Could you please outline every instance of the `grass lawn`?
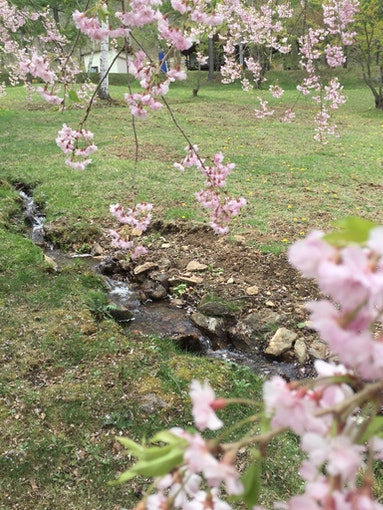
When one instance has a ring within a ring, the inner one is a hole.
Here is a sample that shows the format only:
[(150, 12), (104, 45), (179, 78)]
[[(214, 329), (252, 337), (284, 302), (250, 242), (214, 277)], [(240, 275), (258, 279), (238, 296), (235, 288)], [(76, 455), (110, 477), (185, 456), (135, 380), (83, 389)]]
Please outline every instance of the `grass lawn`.
[[(129, 460), (114, 438), (125, 433), (138, 440), (170, 425), (191, 425), (188, 390), (191, 378), (210, 379), (218, 394), (260, 399), (261, 381), (244, 368), (179, 352), (169, 341), (126, 334), (112, 321), (95, 322), (85, 303), (93, 291), (103, 291), (103, 281), (80, 259), (75, 259), (59, 272), (52, 271), (41, 250), (27, 238), (21, 212), (21, 201), (13, 187), (21, 184), (32, 188), (36, 202), (44, 207), (47, 222), (57, 222), (65, 226), (53, 240), (63, 249), (85, 250), (100, 234), (102, 227), (113, 225), (108, 205), (118, 202), (129, 205), (133, 197), (155, 203), (154, 219), (206, 221), (192, 194), (201, 188), (202, 178), (192, 169), (180, 175), (172, 165), (182, 159), (185, 144), (164, 108), (137, 122), (140, 159), (134, 176), (134, 138), (128, 110), (122, 103), (109, 107), (97, 105), (90, 116), (87, 127), (94, 132), (99, 151), (93, 156), (93, 163), (84, 173), (68, 169), (54, 140), (63, 122), (75, 127), (83, 115), (83, 110), (56, 111), (37, 100), (27, 104), (22, 88), (14, 88), (0, 100), (0, 334), (0, 432), (2, 439), (0, 454), (0, 509), (13, 510), (131, 508), (140, 498), (140, 482), (110, 488), (106, 483), (127, 467)], [(248, 206), (234, 223), (232, 233), (252, 233), (252, 249), (281, 250), (313, 228), (327, 228), (335, 219), (355, 214), (381, 223), (381, 194), (383, 186), (382, 112), (375, 110), (370, 92), (346, 70), (342, 76), (348, 101), (335, 115), (341, 136), (322, 146), (313, 140), (312, 105), (307, 99), (297, 103), (297, 122), (289, 126), (271, 118), (260, 122), (254, 118), (255, 98), (261, 91), (244, 94), (237, 84), (204, 83), (197, 97), (192, 97), (193, 75), (187, 83), (175, 85), (168, 99), (181, 126), (207, 159), (220, 149), (237, 167), (227, 181), (229, 194), (246, 197)], [(293, 471), (300, 460), (295, 438), (287, 436), (271, 446), (272, 458), (265, 468), (263, 501), (267, 506), (275, 498), (285, 499), (301, 486)], [(288, 88), (282, 100), (287, 107), (296, 101), (294, 73), (283, 76)], [(235, 409), (223, 416), (229, 423), (243, 417), (243, 410)], [(122, 99), (124, 87), (110, 87), (113, 99)], [(147, 395), (154, 395), (155, 409), (148, 412)]]

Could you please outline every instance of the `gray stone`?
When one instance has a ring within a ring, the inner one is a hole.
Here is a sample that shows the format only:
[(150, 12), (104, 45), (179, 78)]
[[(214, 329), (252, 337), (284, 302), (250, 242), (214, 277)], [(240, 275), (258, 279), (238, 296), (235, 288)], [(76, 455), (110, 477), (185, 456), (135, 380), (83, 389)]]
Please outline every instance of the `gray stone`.
[(297, 359), (300, 364), (302, 364), (306, 362), (308, 354), (306, 343), (304, 339), (303, 338), (299, 338), (295, 341), (294, 348), (294, 352)]
[(162, 299), (167, 296), (167, 291), (165, 287), (160, 283), (155, 281), (149, 280), (145, 280), (142, 286), (142, 290), (144, 291), (148, 298), (156, 300)]
[(257, 285), (253, 285), (253, 286), (246, 288), (246, 293), (247, 295), (252, 296), (259, 294), (259, 287)]
[(161, 284), (166, 290), (169, 290), (169, 278), (167, 274), (163, 272), (155, 271), (150, 274), (150, 279)]
[(119, 271), (120, 268), (118, 263), (110, 257), (106, 257), (99, 265), (98, 268), (101, 274), (108, 275), (112, 275)]
[(259, 349), (259, 343), (263, 338), (264, 334), (277, 324), (281, 323), (283, 317), (278, 313), (269, 309), (260, 309), (262, 310), (250, 313), (241, 319), (237, 321), (236, 325), (230, 328), (228, 332), (231, 341), (236, 348), (249, 352), (257, 352)]
[(218, 348), (223, 349), (228, 347), (226, 331), (225, 322), (222, 318), (210, 317), (206, 316), (199, 312), (195, 312), (190, 317), (192, 322), (208, 336), (211, 340), (214, 348)]
[(177, 285), (181, 283), (185, 283), (190, 285), (194, 285), (203, 283), (203, 278), (195, 276), (190, 276), (190, 277), (182, 275), (177, 275), (179, 276), (174, 276), (169, 279), (169, 283), (173, 286)]
[(271, 339), (267, 347), (264, 352), (267, 355), (278, 357), (291, 349), (298, 335), (294, 332), (283, 327), (279, 328)]
[(140, 275), (144, 273), (148, 273), (148, 272), (158, 268), (158, 264), (151, 262), (146, 262), (146, 263), (136, 266), (133, 271), (134, 275)]
[(268, 331), (273, 326), (277, 325), (281, 323), (283, 319), (282, 315), (272, 310), (268, 309), (263, 309), (256, 312), (252, 312), (240, 320), (253, 331), (257, 333), (264, 332)]
[(196, 272), (200, 271), (204, 271), (209, 267), (205, 264), (203, 264), (197, 261), (194, 260), (190, 262), (189, 263), (186, 268), (186, 271)]
[(166, 403), (164, 400), (152, 393), (143, 396), (141, 403), (139, 405), (140, 410), (146, 414), (151, 414), (154, 412), (166, 407)]
[(231, 317), (235, 315), (234, 313), (225, 303), (217, 301), (212, 301), (203, 303), (198, 306), (198, 310), (205, 315), (213, 317)]
[(313, 358), (316, 359), (324, 360), (328, 358), (329, 354), (328, 350), (327, 345), (322, 342), (319, 340), (314, 340), (311, 344), (308, 350), (309, 355)]

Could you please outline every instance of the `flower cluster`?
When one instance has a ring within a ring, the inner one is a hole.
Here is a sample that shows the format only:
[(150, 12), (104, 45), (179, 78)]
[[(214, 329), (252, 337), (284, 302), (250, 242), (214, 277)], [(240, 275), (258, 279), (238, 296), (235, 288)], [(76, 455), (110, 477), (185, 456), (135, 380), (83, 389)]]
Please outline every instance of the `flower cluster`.
[(274, 114), (274, 110), (269, 108), (269, 102), (266, 100), (264, 100), (260, 97), (258, 97), (259, 103), (260, 108), (258, 108), (254, 110), (256, 118), (260, 119), (264, 119), (267, 116), (271, 116)]
[(162, 104), (157, 98), (168, 93), (170, 84), (175, 81), (186, 79), (186, 73), (178, 68), (174, 68), (165, 74), (160, 71), (160, 64), (154, 64), (146, 55), (143, 51), (137, 51), (133, 56), (128, 59), (129, 71), (132, 76), (139, 82), (144, 92), (131, 93), (127, 93), (124, 97), (129, 106), (131, 114), (136, 117), (146, 117), (148, 110), (157, 110), (162, 108)]
[(343, 247), (332, 246), (327, 243), (322, 232), (315, 231), (307, 238), (298, 242), (291, 248), (289, 257), (292, 263), (308, 278), (315, 278), (324, 294), (330, 296), (335, 304), (328, 299), (311, 303), (312, 323), (328, 346), (345, 366), (367, 380), (383, 378), (383, 344), (380, 334), (376, 332), (382, 327), (383, 295), (383, 261), (382, 226), (372, 229), (364, 246), (354, 244)]
[[(108, 38), (127, 37), (129, 34), (129, 30), (127, 30), (123, 27), (118, 27), (120, 28), (114, 30), (104, 26), (99, 20), (96, 16), (88, 17), (86, 13), (76, 10), (72, 15), (74, 23), (77, 29), (86, 35), (91, 39), (96, 40), (102, 40)], [(104, 11), (103, 15), (106, 15), (105, 9)]]
[(94, 134), (85, 129), (75, 130), (65, 124), (64, 123), (62, 128), (59, 132), (56, 141), (57, 145), (61, 148), (65, 155), (70, 156), (66, 159), (65, 163), (72, 168), (79, 170), (83, 170), (93, 161), (88, 157), (97, 150), (96, 145), (92, 142)]
[(124, 209), (124, 207), (119, 204), (114, 204), (110, 206), (110, 212), (121, 224), (129, 226), (129, 230), (123, 227), (118, 231), (112, 229), (109, 231), (112, 238), (112, 246), (129, 251), (131, 259), (135, 259), (147, 253), (147, 250), (141, 245), (136, 245), (135, 238), (139, 237), (148, 227), (152, 218), (151, 211), (153, 207), (150, 203), (142, 202), (137, 204), (132, 208)]
[(26, 75), (29, 73), (36, 78), (41, 78), (44, 82), (52, 84), (58, 78), (55, 74), (50, 68), (49, 62), (45, 56), (41, 56), (34, 52), (33, 52), (30, 58), (25, 59), (19, 63), (20, 71)]
[(198, 146), (194, 145), (185, 148), (187, 154), (182, 163), (175, 163), (174, 165), (178, 170), (183, 171), (187, 168), (195, 167), (200, 170), (205, 177), (204, 185), (206, 187), (195, 194), (196, 199), (202, 206), (210, 211), (210, 225), (217, 234), (226, 234), (228, 231), (228, 224), (233, 217), (237, 216), (246, 204), (246, 200), (241, 197), (237, 199), (230, 198), (221, 191), (226, 185), (226, 177), (235, 167), (234, 163), (223, 164), (224, 155), (220, 152), (215, 155), (211, 165), (206, 164), (206, 160), (200, 157), (198, 153)]

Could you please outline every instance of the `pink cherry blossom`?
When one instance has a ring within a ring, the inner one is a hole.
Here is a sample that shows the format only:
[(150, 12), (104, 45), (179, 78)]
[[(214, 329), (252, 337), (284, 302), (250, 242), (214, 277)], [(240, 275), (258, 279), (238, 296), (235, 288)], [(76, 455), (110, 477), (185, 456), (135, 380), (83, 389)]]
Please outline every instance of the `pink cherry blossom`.
[(349, 437), (341, 434), (333, 437), (324, 437), (318, 434), (312, 433), (305, 433), (302, 438), (302, 447), (308, 454), (310, 462), (319, 469), (325, 466), (326, 471), (329, 475), (342, 477), (345, 482), (353, 484), (359, 469), (363, 464), (363, 457), (364, 447), (353, 443)]
[(310, 431), (320, 433), (325, 433), (328, 429), (329, 424), (327, 418), (319, 418), (315, 416), (315, 412), (319, 409), (318, 400), (314, 392), (292, 388), (284, 379), (279, 376), (274, 376), (270, 380), (265, 382), (263, 389), (263, 395), (266, 413), (271, 419), (271, 425), (273, 428), (288, 427), (299, 435), (306, 431)]
[(211, 430), (216, 430), (222, 427), (223, 423), (217, 416), (213, 407), (216, 400), (215, 394), (210, 385), (206, 381), (202, 385), (198, 380), (193, 380), (191, 384), (190, 395), (193, 404), (192, 411), (195, 424), (201, 430), (208, 428)]
[(322, 231), (314, 230), (304, 239), (298, 241), (289, 248), (288, 254), (289, 262), (299, 270), (305, 278), (316, 278), (318, 274), (318, 268), (323, 261), (328, 259), (332, 260), (337, 258), (337, 251), (330, 245), (323, 240), (324, 233)]
[(188, 446), (184, 455), (184, 459), (190, 472), (195, 473), (201, 473), (204, 477), (210, 487), (218, 488), (223, 483), (228, 494), (241, 494), (243, 490), (243, 486), (239, 479), (240, 475), (231, 462), (228, 462), (224, 459), (220, 461), (211, 453), (208, 444), (198, 433), (188, 437)]

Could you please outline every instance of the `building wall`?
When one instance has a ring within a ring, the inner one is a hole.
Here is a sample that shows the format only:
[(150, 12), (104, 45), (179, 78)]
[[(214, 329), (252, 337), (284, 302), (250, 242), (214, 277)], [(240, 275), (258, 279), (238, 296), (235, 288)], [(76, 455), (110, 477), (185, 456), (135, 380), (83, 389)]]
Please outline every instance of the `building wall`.
[[(120, 56), (114, 63), (111, 69), (111, 73), (126, 73), (126, 61), (124, 57)], [(97, 51), (93, 53), (92, 66), (93, 72), (100, 72), (100, 53), (101, 52)], [(84, 54), (83, 59), (84, 67), (86, 72), (88, 71), (89, 63), (91, 58), (91, 54)], [(113, 62), (112, 61), (116, 54), (114, 51), (109, 51), (109, 62)]]

